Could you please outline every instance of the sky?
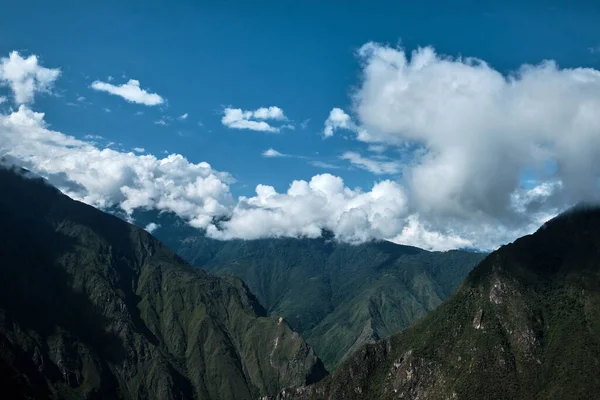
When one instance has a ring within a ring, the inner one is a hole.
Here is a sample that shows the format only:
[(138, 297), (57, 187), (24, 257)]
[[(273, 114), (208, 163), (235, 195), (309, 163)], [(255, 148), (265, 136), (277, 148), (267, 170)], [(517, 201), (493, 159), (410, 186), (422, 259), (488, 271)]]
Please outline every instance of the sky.
[(274, 237), (317, 237), (324, 228), (333, 231), (338, 239), (356, 244), (371, 239), (385, 239), (435, 250), (466, 248), (490, 250), (537, 229), (543, 222), (578, 202), (596, 202), (600, 196), (600, 6), (597, 2), (473, 2), (301, 1), (221, 2), (185, 1), (158, 2), (106, 1), (67, 2), (26, 1), (3, 3), (0, 19), (0, 154), (46, 177), (68, 195), (100, 208), (118, 207), (132, 215), (136, 209), (170, 210), (216, 239)]

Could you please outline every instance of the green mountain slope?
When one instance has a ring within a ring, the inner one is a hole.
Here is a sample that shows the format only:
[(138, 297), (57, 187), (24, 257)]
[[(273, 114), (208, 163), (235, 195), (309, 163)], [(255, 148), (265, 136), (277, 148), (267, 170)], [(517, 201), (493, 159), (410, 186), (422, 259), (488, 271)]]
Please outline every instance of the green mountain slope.
[(407, 327), (411, 323), (439, 305), (451, 294), (468, 273), (486, 255), (464, 251), (433, 252), (383, 241), (367, 243), (355, 246), (336, 242), (330, 237), (315, 239), (278, 239), (217, 241), (206, 237), (199, 231), (189, 227), (171, 214), (148, 213), (135, 216), (141, 226), (153, 220), (161, 225), (155, 234), (185, 259), (216, 274), (229, 274), (242, 278), (270, 315), (283, 316), (293, 329), (299, 332), (313, 348), (329, 369), (333, 370), (345, 357), (363, 344), (387, 337)]
[(243, 283), (237, 278), (220, 278), (190, 266), (146, 232), (119, 219), (68, 198), (38, 179), (24, 177), (24, 172), (0, 169), (0, 324), (0, 390), (3, 398), (107, 399), (250, 399), (277, 392), (287, 385), (296, 386), (319, 379), (327, 373), (309, 346), (283, 321), (269, 317)]
[(339, 367), (333, 376), (316, 385), (296, 390), (288, 390), (277, 398), (294, 399), (413, 399), (435, 400), (442, 399), (594, 399), (600, 392), (600, 209), (580, 209), (553, 219), (534, 234), (523, 238), (494, 252), (472, 271), (456, 293), (447, 301), (409, 329), (388, 339), (363, 347)]

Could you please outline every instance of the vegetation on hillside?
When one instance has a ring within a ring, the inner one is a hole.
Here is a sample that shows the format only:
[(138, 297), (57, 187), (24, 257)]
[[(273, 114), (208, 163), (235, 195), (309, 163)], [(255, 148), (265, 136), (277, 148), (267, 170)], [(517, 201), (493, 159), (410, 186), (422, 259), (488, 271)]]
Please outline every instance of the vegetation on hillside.
[(600, 390), (600, 209), (583, 209), (558, 217), (546, 224), (538, 231), (494, 252), (470, 273), (467, 279), (450, 299), (407, 330), (388, 339), (363, 347), (342, 364), (333, 375), (319, 384), (295, 390), (287, 390), (278, 398), (295, 399), (464, 399), (592, 399)]
[(342, 360), (363, 344), (387, 337), (403, 329), (442, 303), (456, 288), (469, 272), (486, 255), (464, 251), (430, 252), (417, 248), (384, 241), (375, 241), (357, 245), (339, 243), (326, 231), (323, 238), (242, 240), (219, 241), (208, 238), (200, 231), (190, 227), (173, 215), (166, 213), (147, 212), (135, 214), (136, 222), (142, 226), (153, 221), (161, 225), (154, 234), (189, 262), (216, 274), (229, 274), (242, 278), (270, 315), (285, 317), (291, 327), (303, 336), (330, 370), (335, 369)]
[(275, 393), (287, 386), (296, 386), (318, 380), (327, 373), (311, 348), (284, 322), (268, 315), (240, 279), (217, 277), (192, 267), (145, 231), (65, 196), (39, 179), (28, 176), (25, 172), (0, 169), (0, 260), (0, 386), (3, 398), (105, 399), (110, 398), (137, 399), (248, 399)]

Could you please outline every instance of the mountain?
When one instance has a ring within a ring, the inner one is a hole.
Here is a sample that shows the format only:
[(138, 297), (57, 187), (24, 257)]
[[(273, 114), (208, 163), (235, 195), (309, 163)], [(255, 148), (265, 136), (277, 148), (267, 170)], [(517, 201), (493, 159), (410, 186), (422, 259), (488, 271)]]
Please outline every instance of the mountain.
[(311, 348), (284, 321), (268, 316), (244, 284), (235, 277), (217, 277), (191, 266), (146, 232), (115, 217), (73, 200), (24, 171), (0, 168), (0, 353), (0, 389), (3, 398), (54, 399), (250, 399), (276, 393), (286, 386), (296, 386), (318, 380), (327, 373)]
[(522, 238), (495, 251), (473, 270), (453, 296), (442, 305), (405, 331), (385, 340), (363, 347), (342, 364), (331, 377), (316, 385), (284, 391), (277, 399), (416, 399), (430, 400), (453, 399), (555, 399), (566, 400), (598, 398), (600, 391), (600, 208), (580, 208), (549, 221), (534, 234)]
[(275, 239), (218, 241), (208, 238), (200, 231), (190, 227), (172, 214), (151, 212), (135, 214), (136, 223), (143, 227), (151, 221), (161, 226), (154, 232), (160, 239), (192, 264), (217, 274), (229, 274), (242, 278), (270, 315), (283, 316), (293, 329), (299, 332), (315, 350), (330, 371), (342, 360), (363, 344), (387, 337), (403, 329), (442, 303), (456, 288), (476, 264), (484, 258), (485, 254), (464, 251), (430, 252), (414, 247), (400, 245), (385, 241), (377, 241), (356, 245), (338, 243), (330, 234), (318, 239)]

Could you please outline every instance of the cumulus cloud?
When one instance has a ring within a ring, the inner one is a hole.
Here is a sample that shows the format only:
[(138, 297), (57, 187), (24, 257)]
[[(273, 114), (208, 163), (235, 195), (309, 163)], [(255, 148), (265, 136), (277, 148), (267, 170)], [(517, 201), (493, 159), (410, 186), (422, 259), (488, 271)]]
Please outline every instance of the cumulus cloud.
[(192, 163), (181, 155), (173, 154), (160, 158), (150, 155), (137, 155), (132, 152), (123, 152), (107, 148), (100, 148), (93, 144), (50, 129), (44, 121), (44, 114), (34, 112), (22, 104), (18, 110), (6, 115), (0, 114), (0, 154), (16, 160), (25, 167), (46, 178), (69, 196), (100, 208), (119, 207), (129, 215), (136, 209), (154, 209), (173, 212), (185, 219), (193, 226), (204, 228), (211, 224), (213, 217), (228, 216), (233, 202), (228, 185), (234, 181), (229, 174), (216, 171), (206, 162)]
[[(419, 149), (404, 169), (406, 184), (414, 208), (422, 217), (433, 221), (440, 218), (487, 218), (505, 226), (524, 216), (516, 214), (511, 200), (521, 186), (521, 176), (525, 170), (534, 171), (538, 183), (560, 181), (562, 185), (545, 198), (545, 210), (550, 210), (557, 205), (563, 208), (580, 200), (598, 200), (600, 193), (598, 182), (600, 167), (600, 72), (590, 68), (561, 69), (551, 60), (535, 65), (524, 65), (510, 75), (503, 75), (481, 60), (470, 58), (454, 58), (437, 55), (432, 47), (419, 48), (409, 55), (402, 49), (370, 43), (361, 48), (358, 54), (363, 67), (362, 80), (353, 97), (357, 139), (368, 143), (395, 146), (414, 144)], [(556, 165), (550, 173), (545, 167), (549, 163)]]
[[(489, 249), (502, 242), (514, 239), (516, 233), (525, 233), (535, 225), (518, 226), (514, 229), (498, 224), (492, 219), (457, 220), (449, 224), (424, 218), (412, 207), (409, 194), (400, 183), (388, 180), (376, 182), (369, 191), (348, 188), (341, 178), (328, 174), (316, 175), (309, 181), (293, 181), (286, 193), (278, 193), (270, 186), (258, 185), (254, 197), (242, 197), (235, 203), (228, 187), (234, 181), (229, 174), (216, 171), (207, 163), (192, 164), (181, 155), (171, 154), (162, 158), (98, 147), (94, 144), (51, 130), (44, 121), (44, 116), (22, 105), (18, 110), (6, 115), (0, 114), (0, 153), (18, 161), (21, 165), (47, 178), (62, 191), (72, 197), (100, 208), (118, 207), (130, 216), (136, 209), (154, 209), (174, 212), (193, 226), (205, 229), (209, 235), (219, 239), (273, 237), (318, 237), (323, 229), (332, 230), (338, 240), (357, 243), (372, 239), (386, 239), (433, 249), (447, 249), (459, 246)], [(531, 222), (537, 226), (548, 216), (540, 212), (538, 205), (561, 187), (556, 185), (551, 187), (537, 187), (517, 193), (512, 200), (524, 212), (537, 214), (541, 219)]]
[[(550, 61), (522, 67), (510, 75), (501, 74), (481, 60), (440, 56), (431, 48), (421, 48), (409, 54), (400, 49), (370, 43), (359, 50), (362, 76), (353, 95), (350, 113), (332, 110), (323, 134), (346, 128), (373, 153), (345, 152), (341, 157), (354, 165), (380, 174), (401, 174), (397, 181), (381, 180), (372, 184), (369, 190), (348, 187), (341, 178), (326, 173), (307, 180), (293, 181), (287, 191), (279, 192), (269, 185), (257, 185), (255, 195), (233, 201), (229, 188), (231, 175), (216, 171), (207, 163), (192, 164), (181, 155), (171, 154), (160, 158), (101, 147), (49, 129), (42, 115), (23, 105), (6, 115), (0, 113), (0, 155), (4, 154), (47, 178), (67, 194), (101, 208), (118, 206), (128, 214), (141, 207), (173, 212), (217, 239), (275, 237), (318, 237), (324, 229), (332, 231), (339, 240), (356, 243), (372, 239), (385, 239), (441, 251), (462, 246), (489, 250), (532, 231), (576, 201), (600, 199), (600, 72), (590, 68), (562, 69)], [(274, 107), (249, 111), (225, 109), (223, 124), (237, 129), (278, 130), (288, 121), (281, 109)], [(265, 155), (286, 155), (270, 148)], [(319, 161), (306, 160), (314, 166)]]
[(345, 152), (340, 157), (340, 159), (347, 160), (357, 167), (379, 175), (386, 174), (396, 174), (400, 172), (401, 166), (399, 162), (364, 157), (355, 152)]
[(232, 213), (231, 219), (222, 223), (220, 231), (213, 226), (209, 227), (208, 234), (219, 239), (238, 238), (250, 239), (262, 237), (277, 237), (281, 236), (292, 237), (319, 237), (323, 228), (333, 231), (340, 240), (352, 242), (362, 242), (371, 238), (392, 237), (404, 223), (403, 219), (407, 211), (406, 197), (402, 188), (392, 181), (377, 182), (370, 191), (365, 193), (345, 187), (341, 178), (328, 174), (314, 176), (310, 181), (294, 181), (286, 193), (277, 193), (273, 187), (259, 184), (256, 189), (256, 196), (249, 198), (241, 197)]
[(133, 103), (142, 104), (148, 106), (153, 106), (163, 104), (164, 100), (161, 96), (155, 93), (151, 93), (144, 89), (140, 89), (140, 82), (137, 80), (131, 79), (126, 83), (117, 86), (107, 82), (95, 81), (91, 84), (91, 88), (95, 90), (104, 92), (121, 97), (127, 101)]
[(177, 119), (181, 121), (182, 121), (188, 118), (188, 113), (183, 113), (185, 114), (180, 115)]
[(358, 128), (350, 116), (343, 110), (339, 108), (333, 108), (330, 112), (329, 116), (325, 122), (325, 126), (323, 132), (324, 137), (329, 137), (333, 136), (335, 130), (340, 129), (345, 129), (353, 131), (357, 130)]
[(141, 147), (134, 147), (133, 150), (138, 153), (143, 153), (145, 152), (145, 148)]
[(289, 124), (278, 126), (274, 126), (265, 121), (267, 120), (282, 121), (287, 121), (287, 118), (281, 108), (273, 106), (271, 107), (262, 107), (253, 111), (231, 108), (228, 107), (224, 109), (224, 114), (221, 121), (224, 126), (234, 129), (243, 129), (267, 132), (278, 132), (282, 129), (293, 129), (293, 125)]
[(281, 153), (278, 151), (272, 148), (269, 148), (262, 153), (263, 156), (269, 158), (282, 157), (286, 157), (289, 155)]
[(23, 104), (32, 103), (36, 92), (48, 92), (60, 74), (60, 69), (51, 69), (43, 67), (38, 63), (38, 58), (34, 55), (24, 58), (16, 51), (12, 51), (8, 58), (4, 57), (0, 59), (0, 85), (7, 86), (12, 90), (16, 104)]

